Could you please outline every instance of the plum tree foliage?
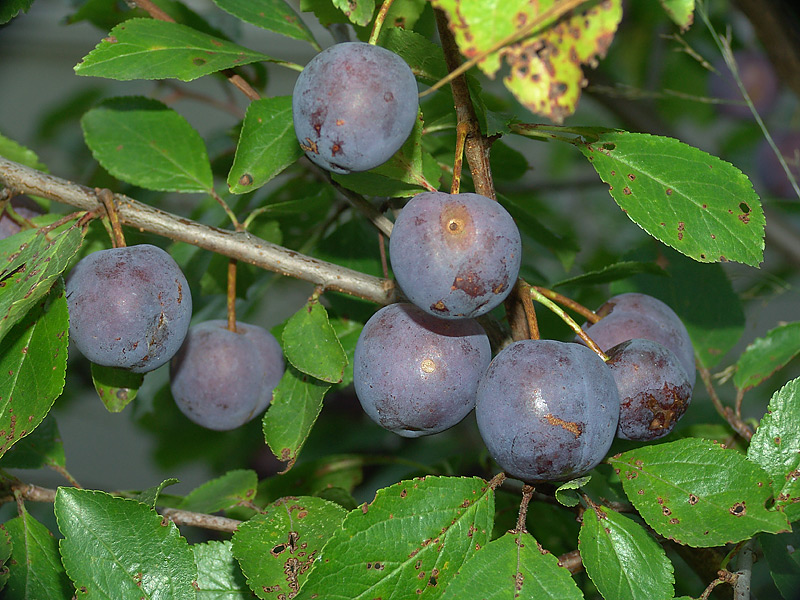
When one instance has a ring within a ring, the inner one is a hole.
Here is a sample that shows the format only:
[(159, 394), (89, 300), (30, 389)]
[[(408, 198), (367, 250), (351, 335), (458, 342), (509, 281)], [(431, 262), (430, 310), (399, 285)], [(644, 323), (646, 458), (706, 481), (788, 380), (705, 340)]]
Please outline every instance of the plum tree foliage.
[[(800, 518), (800, 380), (796, 378), (800, 316), (754, 315), (764, 302), (792, 297), (796, 313), (797, 211), (782, 198), (796, 194), (797, 136), (787, 124), (798, 105), (779, 57), (800, 52), (790, 41), (791, 19), (749, 19), (723, 2), (680, 0), (493, 2), (482, 0), (212, 0), (77, 0), (68, 22), (88, 22), (98, 29), (74, 72), (97, 85), (69, 98), (40, 85), (55, 100), (33, 141), (0, 137), (0, 589), (3, 598), (340, 598), (599, 598), (625, 600), (726, 597), (793, 597), (800, 585), (796, 523)], [(70, 473), (53, 406), (94, 396), (107, 408), (133, 420), (157, 448), (150, 459), (165, 477), (145, 490), (87, 489)], [(216, 477), (192, 490), (172, 493), (174, 468), (207, 464)], [(759, 55), (758, 41), (786, 45), (768, 74), (736, 60)], [(0, 23), (10, 30), (23, 20), (33, 0), (9, 0), (0, 6)], [(207, 115), (202, 136), (184, 115), (182, 97), (202, 102)], [(50, 173), (35, 152), (44, 146), (65, 156), (63, 172)], [(56, 490), (41, 484), (42, 469), (54, 469), (64, 481)], [(765, 256), (765, 204), (777, 228)], [(276, 71), (292, 73), (297, 86), (281, 91)], [(244, 47), (244, 23), (265, 36)], [(311, 59), (296, 65), (287, 52), (301, 46)], [(191, 82), (201, 78), (218, 83), (202, 93)], [(270, 323), (270, 308), (287, 319)]]

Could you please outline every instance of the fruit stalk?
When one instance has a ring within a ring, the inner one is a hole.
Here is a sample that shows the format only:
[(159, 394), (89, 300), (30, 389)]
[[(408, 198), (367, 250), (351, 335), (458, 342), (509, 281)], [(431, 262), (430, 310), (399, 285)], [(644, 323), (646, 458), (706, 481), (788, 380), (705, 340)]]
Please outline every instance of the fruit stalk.
[(608, 361), (608, 357), (602, 350), (560, 306), (542, 294), (533, 286), (530, 291), (533, 299), (543, 304), (562, 319), (584, 342), (592, 350), (604, 361)]

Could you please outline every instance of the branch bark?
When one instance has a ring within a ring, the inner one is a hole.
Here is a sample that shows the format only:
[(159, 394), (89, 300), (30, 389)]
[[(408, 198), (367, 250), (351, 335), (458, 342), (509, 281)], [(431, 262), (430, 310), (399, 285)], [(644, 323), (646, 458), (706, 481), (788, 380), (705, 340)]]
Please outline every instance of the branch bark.
[[(337, 291), (385, 305), (396, 301), (396, 289), (393, 281), (368, 275), (311, 257), (271, 243), (245, 232), (236, 232), (208, 226), (152, 207), (121, 194), (114, 194), (114, 203), (121, 223), (177, 241), (183, 242), (281, 274), (310, 282), (327, 290)], [(101, 203), (96, 192), (86, 187), (36, 170), (0, 157), (0, 184), (20, 192), (44, 197), (85, 210), (95, 210)]]

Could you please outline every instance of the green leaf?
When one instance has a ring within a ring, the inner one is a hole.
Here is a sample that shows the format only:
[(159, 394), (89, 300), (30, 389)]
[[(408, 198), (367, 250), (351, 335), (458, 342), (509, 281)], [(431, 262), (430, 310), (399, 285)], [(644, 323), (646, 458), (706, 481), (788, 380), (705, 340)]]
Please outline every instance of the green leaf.
[(679, 543), (695, 547), (712, 547), (747, 539), (762, 531), (773, 533), (785, 531), (787, 527), (786, 517), (782, 513), (765, 508), (772, 495), (768, 474), (737, 451), (726, 449), (707, 440), (688, 438), (673, 442), (638, 448), (611, 458), (609, 462), (619, 474), (625, 493), (649, 526), (661, 535)]
[(612, 284), (610, 293), (639, 292), (651, 295), (667, 303), (678, 315), (686, 326), (695, 350), (698, 365), (713, 368), (729, 350), (735, 346), (744, 330), (745, 318), (739, 297), (734, 291), (724, 269), (719, 264), (701, 264), (663, 246), (650, 243), (645, 247), (630, 253), (626, 258), (643, 261), (653, 261), (663, 267), (670, 277), (658, 277), (648, 274), (640, 274), (626, 280)]
[(800, 449), (800, 377), (787, 383), (772, 396), (767, 410), (750, 442), (747, 452), (747, 458), (761, 466), (769, 475), (772, 481), (777, 507), (783, 510), (790, 521), (800, 520)]
[(13, 546), (10, 534), (8, 532), (4, 524), (0, 524), (0, 592), (4, 588), (10, 576), (10, 570), (6, 563), (12, 554)]
[(672, 138), (620, 131), (600, 131), (595, 138), (577, 145), (609, 188), (610, 194), (632, 221), (661, 242), (700, 262), (735, 261), (757, 267), (763, 259), (765, 217), (759, 200), (748, 178), (736, 167), (714, 156)]
[(282, 344), (287, 360), (300, 371), (320, 380), (330, 383), (337, 383), (342, 381), (344, 370), (347, 365), (347, 358), (333, 328), (328, 319), (327, 311), (317, 299), (312, 299), (288, 320), (283, 331)]
[(422, 134), (423, 124), (420, 117), (416, 123), (408, 139), (397, 153), (384, 164), (369, 171), (344, 175), (332, 174), (332, 178), (338, 183), (349, 189), (368, 196), (409, 197), (425, 191), (437, 189), (441, 171), (439, 164), (429, 153), (422, 148)]
[(52, 415), (48, 415), (34, 430), (5, 453), (0, 461), (0, 468), (37, 469), (45, 466), (52, 467), (65, 467), (66, 463), (63, 445), (55, 419)]
[(734, 383), (738, 389), (745, 391), (758, 385), (792, 360), (800, 351), (800, 320), (790, 323), (781, 325), (771, 330), (762, 338), (758, 338), (748, 346), (737, 362), (737, 370), (734, 376)]
[(772, 578), (785, 600), (797, 600), (797, 591), (800, 587), (800, 552), (796, 552), (800, 545), (800, 531), (796, 524), (793, 531), (777, 535), (769, 535), (763, 534), (759, 536), (760, 545), (767, 560)]
[(660, 0), (662, 6), (672, 21), (676, 23), (683, 31), (687, 30), (694, 22), (694, 18), (695, 0)]
[(95, 159), (113, 176), (132, 184), (152, 190), (187, 192), (209, 192), (213, 186), (212, 172), (204, 143), (199, 135), (183, 117), (158, 101), (141, 97), (121, 97), (108, 100), (85, 114), (81, 121), (85, 139)]
[(230, 14), (246, 22), (266, 30), (310, 43), (319, 50), (319, 46), (315, 40), (313, 34), (285, 0), (213, 0), (218, 7)]
[(0, 24), (5, 24), (18, 15), (20, 11), (27, 13), (33, 3), (34, 0), (5, 0), (0, 7)]
[(593, 271), (589, 271), (577, 276), (566, 279), (553, 284), (552, 287), (556, 287), (566, 285), (599, 285), (625, 279), (637, 274), (644, 273), (660, 276), (665, 276), (666, 274), (662, 268), (655, 263), (631, 261), (621, 261)]
[(188, 82), (214, 72), (258, 61), (273, 61), (271, 57), (207, 34), (182, 24), (146, 18), (128, 20), (113, 28), (107, 37), (74, 68), (76, 75), (103, 77), (123, 81), (139, 79), (151, 80), (173, 78)]
[(172, 600), (195, 600), (195, 591), (192, 584), (197, 575), (192, 553), (186, 541), (172, 522), (164, 519), (150, 507), (135, 500), (116, 498), (104, 492), (63, 487), (58, 489), (55, 501), (55, 512), (59, 528), (64, 537), (59, 546), (66, 571), (78, 590), (85, 588), (87, 597), (113, 598), (117, 600), (140, 600), (144, 598), (168, 598)]
[(364, 325), (358, 321), (342, 318), (333, 318), (330, 322), (347, 358), (347, 365), (345, 368), (342, 380), (339, 385), (344, 386), (350, 385), (353, 381), (353, 363), (355, 348), (359, 337)]
[(531, 534), (509, 532), (485, 546), (462, 566), (458, 574), (442, 595), (444, 600), (458, 600), (470, 598), (479, 598), (487, 600), (515, 599), (528, 600), (578, 600), (584, 597), (567, 569), (559, 566), (557, 557), (542, 549)]
[[(56, 281), (66, 268), (82, 243), (84, 230), (75, 225), (54, 236), (43, 232), (39, 229), (26, 231), (6, 239), (6, 244), (0, 244), (0, 341), (4, 338), (9, 332), (44, 296), (48, 294)], [(18, 241), (25, 241), (13, 253), (7, 254), (3, 251)]]
[(257, 473), (248, 469), (240, 469), (231, 471), (196, 488), (185, 497), (179, 508), (186, 510), (203, 513), (212, 513), (233, 507), (243, 502), (252, 502), (255, 498), (258, 481)]
[(375, 0), (332, 0), (334, 5), (341, 10), (346, 17), (353, 23), (361, 26), (365, 26), (372, 20), (372, 16), (375, 10)]
[(58, 543), (48, 529), (34, 518), (23, 507), (21, 515), (8, 521), (2, 525), (11, 538), (12, 550), (8, 566), (10, 571), (7, 584), (3, 592), (5, 597), (12, 599), (23, 599), (70, 600), (73, 596), (73, 587), (66, 575), (59, 556)]
[(421, 594), (428, 599), (439, 597), (468, 559), (489, 542), (494, 516), (494, 490), (481, 478), (430, 477), (403, 481), (378, 491), (374, 501), (350, 512), (339, 530), (335, 531), (323, 551), (320, 559), (296, 599), (303, 600), (319, 597), (328, 600), (362, 598), (417, 598)]
[(304, 583), (313, 564), (325, 544), (340, 526), (347, 512), (336, 504), (314, 497), (289, 497), (280, 499), (266, 508), (264, 513), (257, 515), (239, 526), (233, 537), (233, 552), (238, 561), (250, 587), (260, 599), (269, 600), (279, 597), (294, 597)]
[(674, 583), (673, 568), (662, 547), (636, 522), (610, 509), (598, 506), (585, 511), (579, 537), (579, 551), (588, 575), (605, 598), (617, 600), (672, 600), (674, 593)]
[(263, 479), (259, 483), (257, 496), (260, 502), (269, 502), (285, 496), (319, 495), (324, 489), (339, 488), (351, 493), (363, 480), (362, 470), (365, 464), (379, 464), (380, 461), (370, 462), (367, 458), (352, 454), (343, 455), (337, 454), (332, 454), (312, 461), (304, 462), (280, 477), (271, 477)]
[(287, 470), (293, 466), (322, 408), (322, 400), (330, 385), (300, 372), (288, 365), (280, 382), (273, 392), (273, 399), (263, 418), (263, 431), (266, 442), (275, 456), (282, 461), (288, 461)]
[(240, 194), (258, 189), (302, 156), (303, 152), (297, 141), (293, 126), (291, 96), (280, 96), (253, 101), (249, 104), (240, 135), (233, 164), (228, 176), (228, 185), (231, 193)]
[(11, 139), (0, 134), (0, 156), (38, 170), (47, 172), (47, 168), (44, 164), (40, 162), (36, 153)]
[(133, 373), (125, 369), (91, 364), (91, 374), (94, 386), (101, 400), (108, 411), (114, 413), (121, 412), (136, 396), (144, 380), (144, 374)]
[(252, 598), (244, 576), (233, 554), (231, 541), (212, 541), (201, 544), (195, 544), (191, 546), (197, 568), (197, 600), (229, 600), (233, 598)]
[(385, 48), (399, 55), (408, 64), (416, 78), (428, 84), (433, 84), (447, 75), (447, 69), (442, 48), (422, 35), (411, 30), (395, 27), (384, 29), (381, 35), (380, 42)]
[[(63, 389), (66, 375), (68, 338), (68, 311), (63, 285), (59, 280), (48, 295), (37, 302), (16, 326), (12, 328), (2, 342), (2, 354), (0, 358), (0, 457), (14, 444), (33, 431), (42, 421)], [(52, 448), (52, 457), (58, 460), (59, 449)]]
[[(581, 65), (595, 63), (597, 58), (605, 55), (622, 16), (622, 0), (610, 0), (568, 13), (556, 23), (551, 18), (536, 30), (537, 34), (508, 45), (478, 63), (478, 67), (492, 78), (500, 68), (503, 56), (510, 67), (510, 73), (504, 77), (504, 84), (525, 107), (556, 122), (560, 122), (575, 110), (584, 81)], [(557, 0), (543, 0), (533, 3), (526, 0), (433, 0), (434, 6), (445, 11), (460, 51), (466, 57), (470, 58), (490, 50), (498, 43), (517, 33), (521, 27), (532, 22), (555, 5)]]
[(588, 484), (592, 477), (588, 475), (563, 483), (559, 485), (555, 491), (555, 499), (561, 504), (568, 507), (576, 507), (580, 502), (580, 498), (576, 491)]
[(158, 499), (161, 494), (162, 490), (166, 487), (179, 483), (179, 480), (175, 478), (169, 478), (164, 480), (159, 484), (143, 491), (136, 495), (135, 500), (152, 508), (155, 508), (158, 502)]

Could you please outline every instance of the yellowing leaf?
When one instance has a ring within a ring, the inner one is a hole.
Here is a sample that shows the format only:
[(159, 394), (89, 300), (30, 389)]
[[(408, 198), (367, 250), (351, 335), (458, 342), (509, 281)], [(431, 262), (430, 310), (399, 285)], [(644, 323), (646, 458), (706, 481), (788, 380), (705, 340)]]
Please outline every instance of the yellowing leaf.
[[(479, 68), (491, 77), (499, 70), (503, 57), (511, 69), (510, 74), (504, 78), (505, 85), (527, 108), (558, 123), (574, 112), (585, 80), (581, 65), (594, 66), (598, 58), (604, 57), (622, 17), (621, 0), (590, 0), (576, 10), (570, 11), (555, 22), (545, 20), (532, 37), (511, 44), (488, 56), (478, 63)], [(446, 12), (458, 46), (464, 56), (471, 58), (490, 50), (503, 40), (520, 32), (557, 6), (559, 0), (541, 0), (535, 3), (524, 0), (433, 0), (433, 4)]]

